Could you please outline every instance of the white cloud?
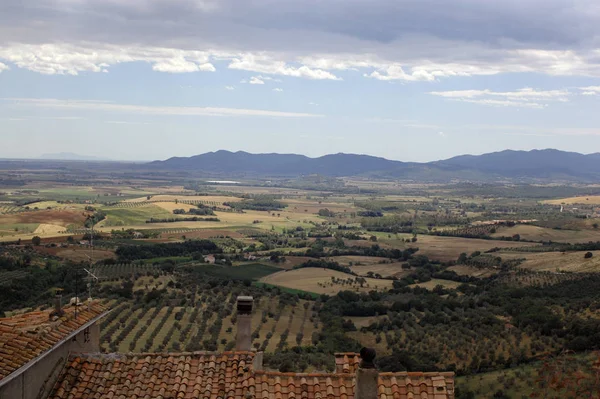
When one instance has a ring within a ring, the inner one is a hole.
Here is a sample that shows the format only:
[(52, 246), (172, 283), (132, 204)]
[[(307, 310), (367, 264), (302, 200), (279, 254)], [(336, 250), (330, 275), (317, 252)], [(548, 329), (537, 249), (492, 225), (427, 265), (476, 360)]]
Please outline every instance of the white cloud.
[(585, 87), (580, 87), (578, 88), (581, 92), (582, 95), (589, 96), (600, 95), (600, 86), (589, 86)]
[(437, 133), (439, 134), (438, 135), (443, 138), (446, 138), (447, 137), (446, 133), (445, 133), (441, 131)]
[(297, 77), (319, 80), (340, 80), (342, 79), (327, 71), (320, 69), (312, 69), (304, 65), (297, 67), (288, 65), (285, 61), (281, 61), (274, 59), (272, 55), (246, 53), (233, 58), (228, 66), (231, 69), (243, 70), (261, 73)]
[(235, 87), (231, 86), (225, 86), (225, 89), (230, 91), (235, 90)]
[(3, 71), (5, 71), (9, 69), (9, 67), (5, 64), (1, 62), (0, 63), (0, 74)]
[(310, 79), (341, 80), (334, 71), (360, 71), (360, 75), (387, 81), (435, 81), (450, 77), (529, 72), (551, 75), (600, 77), (600, 15), (597, 4), (592, 0), (569, 2), (562, 0), (527, 0), (503, 2), (464, 0), (445, 1), (439, 0), (422, 1), (360, 0), (344, 2), (341, 14), (339, 1), (319, 2), (319, 7), (308, 7), (300, 0), (245, 2), (230, 0), (184, 0), (175, 2), (167, 0), (25, 0), (2, 7), (0, 59), (14, 62), (18, 67), (49, 74), (75, 74), (83, 72), (107, 72), (111, 66), (121, 63), (148, 62), (155, 71), (174, 73), (208, 71), (223, 67), (271, 75), (290, 76)]
[(364, 76), (386, 81), (396, 80), (413, 81), (434, 81), (439, 76), (449, 76), (446, 74), (444, 75), (438, 72), (433, 71), (433, 72), (422, 69), (415, 68), (414, 67), (410, 73), (406, 73), (401, 65), (394, 64), (377, 69), (369, 74), (365, 74)]
[(172, 59), (160, 62), (153, 64), (152, 69), (159, 72), (178, 73), (182, 73), (203, 71), (207, 71), (212, 72), (216, 71), (215, 67), (210, 63), (197, 64), (193, 62), (185, 60), (182, 56), (178, 58)]
[(283, 81), (281, 79), (277, 79), (269, 76), (267, 76), (260, 75), (256, 77), (264, 81), (281, 82)]
[(254, 116), (277, 117), (321, 117), (324, 115), (313, 114), (254, 109), (224, 108), (217, 107), (153, 106), (121, 104), (103, 101), (87, 100), (68, 100), (40, 98), (2, 98), (0, 101), (5, 101), (14, 106), (19, 107), (37, 107), (59, 109), (75, 109), (93, 111), (120, 112), (135, 114), (168, 115), (209, 116)]
[(548, 106), (546, 104), (542, 104), (534, 102), (515, 101), (509, 100), (480, 99), (457, 99), (464, 102), (479, 104), (494, 106), (507, 107), (520, 107), (538, 109), (542, 109)]
[(566, 90), (537, 90), (527, 87), (511, 92), (495, 92), (488, 89), (482, 90), (467, 90), (434, 92), (430, 92), (429, 94), (460, 101), (495, 106), (509, 106), (541, 109), (548, 105), (538, 101), (550, 101), (567, 102), (571, 93)]
[(251, 77), (249, 84), (258, 85), (264, 85), (265, 83), (264, 81), (259, 78), (254, 76), (255, 77)]
[(309, 102), (309, 105), (317, 106), (320, 104), (313, 102)]
[[(222, 63), (226, 68), (261, 73), (253, 78), (265, 82), (269, 80), (276, 82), (280, 80), (268, 75), (277, 75), (319, 80), (343, 80), (331, 71), (361, 71), (363, 76), (385, 81), (437, 81), (441, 79), (456, 76), (492, 75), (502, 73), (535, 72), (551, 75), (563, 75), (600, 76), (600, 63), (596, 63), (592, 55), (582, 56), (572, 51), (530, 50), (511, 50), (468, 47), (459, 63), (453, 59), (455, 53), (447, 49), (460, 44), (433, 39), (431, 43), (406, 39), (407, 44), (393, 43), (394, 51), (382, 55), (345, 53), (333, 54), (294, 55), (287, 52), (242, 52), (235, 50), (216, 50), (203, 45), (191, 47), (199, 50), (141, 45), (118, 45), (94, 42), (87, 42), (79, 44), (15, 44), (0, 46), (0, 60), (6, 60), (13, 63), (18, 67), (45, 74), (67, 74), (76, 75), (82, 72), (108, 72), (111, 66), (122, 63), (146, 62), (157, 72), (175, 73), (206, 72), (215, 71)], [(414, 50), (418, 44), (424, 49), (438, 49), (437, 53), (419, 53)], [(0, 64), (0, 70), (8, 68), (5, 64)]]
[(201, 51), (188, 51), (170, 48), (129, 46), (118, 46), (107, 44), (89, 43), (84, 46), (68, 44), (44, 44), (40, 45), (24, 44), (0, 47), (0, 58), (12, 62), (19, 67), (44, 74), (65, 74), (76, 75), (82, 72), (106, 72), (110, 66), (121, 63), (134, 62), (146, 62), (152, 64), (152, 69), (159, 72), (179, 73), (205, 71), (216, 71), (215, 67), (209, 62), (211, 54)]
[(273, 91), (278, 92), (282, 92), (285, 91), (281, 88), (274, 88)]

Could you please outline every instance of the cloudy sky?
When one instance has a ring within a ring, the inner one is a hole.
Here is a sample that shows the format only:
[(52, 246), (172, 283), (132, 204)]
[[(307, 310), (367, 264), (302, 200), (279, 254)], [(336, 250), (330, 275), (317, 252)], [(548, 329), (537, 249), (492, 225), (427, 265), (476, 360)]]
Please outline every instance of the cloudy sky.
[(339, 152), (362, 153), (409, 161), (428, 161), (465, 153), (475, 154), (507, 149), (556, 148), (587, 153), (600, 151), (600, 2), (591, 0), (292, 0), (0, 0), (0, 157), (36, 157), (45, 153), (69, 152), (115, 159), (146, 160), (191, 155), (221, 149), (266, 152), (300, 153), (313, 156)]

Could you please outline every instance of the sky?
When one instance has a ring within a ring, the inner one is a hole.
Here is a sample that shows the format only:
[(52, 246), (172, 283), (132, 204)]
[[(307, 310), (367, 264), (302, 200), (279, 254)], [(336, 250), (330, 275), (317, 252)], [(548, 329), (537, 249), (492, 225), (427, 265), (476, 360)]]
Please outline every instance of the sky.
[(0, 1), (0, 158), (33, 158), (50, 153), (68, 152), (118, 160), (150, 160), (193, 155), (222, 149), (258, 153), (296, 153), (315, 156), (338, 152), (367, 154), (405, 161), (430, 161), (467, 153), (478, 154), (509, 149), (523, 150), (549, 148), (587, 153), (600, 152), (600, 2), (591, 0), (55, 0)]

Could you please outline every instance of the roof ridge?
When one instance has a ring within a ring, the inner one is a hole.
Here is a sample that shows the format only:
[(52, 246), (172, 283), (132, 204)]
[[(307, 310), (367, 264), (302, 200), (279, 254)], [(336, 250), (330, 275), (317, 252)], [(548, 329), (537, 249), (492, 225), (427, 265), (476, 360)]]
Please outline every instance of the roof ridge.
[(453, 376), (456, 374), (450, 371), (448, 372), (415, 372), (402, 371), (398, 372), (379, 372), (379, 376), (387, 377), (400, 376), (398, 375), (405, 376), (415, 377), (420, 376), (426, 377), (439, 376)]
[[(281, 372), (274, 370), (255, 370), (252, 366), (254, 352), (226, 352), (198, 351), (194, 352), (135, 354), (95, 354), (97, 359), (93, 360), (91, 355), (79, 355), (68, 362), (68, 367), (62, 372), (49, 397), (53, 399), (80, 398), (87, 392), (93, 391), (105, 394), (118, 392), (122, 397), (159, 397), (170, 391), (175, 398), (232, 399), (266, 398), (277, 399), (351, 399), (356, 396), (357, 378), (356, 373), (316, 373)], [(411, 397), (445, 399), (453, 398), (454, 387), (453, 372), (399, 372), (395, 373), (381, 373), (377, 383), (378, 399), (407, 399)]]
[(274, 371), (264, 370), (257, 370), (253, 373), (257, 375), (274, 376), (284, 376), (307, 377), (339, 377), (354, 378), (355, 376), (354, 374), (350, 373), (325, 372), (321, 373), (314, 372), (312, 373), (285, 372)]
[(76, 353), (71, 354), (68, 358), (79, 358), (83, 359), (88, 358), (122, 358), (145, 357), (175, 357), (198, 356), (232, 357), (242, 355), (248, 355), (255, 356), (257, 352), (247, 351), (228, 351), (224, 352), (212, 351), (185, 351), (183, 352), (131, 352), (121, 353), (117, 352), (109, 353), (98, 352)]

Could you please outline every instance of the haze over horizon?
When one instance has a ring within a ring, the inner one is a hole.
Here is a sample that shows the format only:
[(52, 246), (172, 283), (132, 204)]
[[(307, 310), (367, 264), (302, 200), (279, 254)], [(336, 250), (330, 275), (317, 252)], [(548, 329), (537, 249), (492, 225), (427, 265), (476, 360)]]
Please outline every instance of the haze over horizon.
[(583, 153), (597, 152), (600, 147), (600, 14), (596, 1), (529, 0), (497, 3), (471, 0), (387, 0), (251, 2), (202, 0), (109, 2), (97, 0), (29, 0), (0, 3), (0, 158), (36, 158), (43, 154), (69, 152), (95, 157), (139, 161), (200, 154), (221, 149), (259, 153), (296, 153), (314, 157), (338, 152), (374, 155), (394, 160), (425, 162), (465, 154), (480, 154), (510, 149), (554, 148)]

